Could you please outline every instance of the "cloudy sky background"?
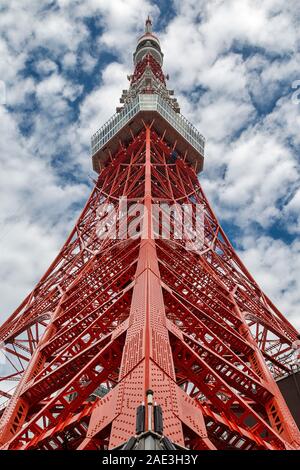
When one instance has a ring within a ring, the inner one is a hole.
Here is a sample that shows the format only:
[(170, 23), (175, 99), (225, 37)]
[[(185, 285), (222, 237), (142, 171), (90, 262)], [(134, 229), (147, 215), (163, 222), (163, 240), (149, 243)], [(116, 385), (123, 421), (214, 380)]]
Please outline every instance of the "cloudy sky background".
[(246, 265), (266, 292), (296, 326), (300, 327), (300, 187), (299, 183), (300, 105), (293, 100), (292, 82), (299, 79), (300, 10), (298, 0), (185, 0), (163, 1), (131, 0), (0, 0), (0, 79), (6, 84), (6, 104), (0, 105), (0, 320), (5, 319), (33, 287), (55, 256), (79, 214), (92, 187), (92, 171), (90, 157), (90, 137), (115, 111), (122, 89), (128, 87), (127, 74), (132, 72), (132, 55), (138, 35), (142, 32), (145, 18), (150, 12), (165, 55), (164, 71), (170, 75), (169, 87), (175, 89), (183, 114), (193, 122), (207, 138), (205, 168), (200, 178), (205, 191), (224, 227)]

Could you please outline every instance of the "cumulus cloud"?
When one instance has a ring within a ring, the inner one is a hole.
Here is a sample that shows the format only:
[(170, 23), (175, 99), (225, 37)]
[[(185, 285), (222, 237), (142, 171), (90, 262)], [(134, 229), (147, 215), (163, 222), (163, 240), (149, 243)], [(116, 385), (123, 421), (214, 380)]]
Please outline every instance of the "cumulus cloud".
[(240, 251), (240, 255), (259, 284), (264, 286), (266, 293), (270, 296), (277, 306), (298, 329), (300, 329), (300, 317), (299, 313), (300, 297), (300, 244), (299, 240), (294, 241), (290, 246), (281, 240), (274, 240), (273, 238), (266, 236), (259, 237), (255, 236), (247, 236), (243, 241), (244, 249)]
[(57, 72), (58, 66), (57, 68), (57, 64), (53, 61), (49, 59), (41, 59), (36, 65), (36, 69), (40, 74), (44, 75), (48, 75), (54, 72)]
[(32, 153), (26, 139), (22, 136), (12, 115), (0, 106), (1, 137), (0, 142), (0, 186), (1, 190), (0, 209), (0, 236), (1, 250), (0, 254), (1, 300), (1, 318), (8, 316), (12, 308), (16, 307), (26, 292), (31, 289), (46, 268), (61, 244), (66, 232), (70, 227), (70, 219), (74, 219), (73, 204), (83, 199), (86, 194), (86, 188), (84, 184), (73, 185), (67, 182), (63, 183), (54, 173), (48, 163)]

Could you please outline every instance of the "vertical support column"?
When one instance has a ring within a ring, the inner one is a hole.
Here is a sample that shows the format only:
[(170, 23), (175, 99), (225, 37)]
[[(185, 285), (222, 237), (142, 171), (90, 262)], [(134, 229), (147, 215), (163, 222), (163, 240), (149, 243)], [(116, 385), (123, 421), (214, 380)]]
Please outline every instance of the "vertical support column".
[(235, 300), (233, 295), (231, 293), (231, 299), (233, 300), (237, 314), (244, 324), (241, 327), (241, 333), (251, 345), (254, 351), (253, 355), (250, 359), (253, 368), (262, 378), (273, 396), (270, 402), (265, 405), (269, 420), (273, 429), (279, 433), (281, 437), (287, 441), (291, 446), (300, 446), (300, 434), (297, 426), (280, 391), (265, 362), (261, 352), (251, 333), (250, 329)]
[[(145, 208), (143, 226), (143, 238), (141, 242), (140, 253), (141, 255), (145, 250), (145, 260), (146, 264), (142, 266), (142, 270), (147, 269), (155, 263), (156, 257), (155, 258), (156, 253), (152, 231), (152, 205), (151, 182), (151, 143), (150, 128), (147, 126), (146, 131), (145, 169), (145, 189), (144, 204)], [(150, 372), (149, 368), (150, 358), (150, 338), (151, 334), (150, 327), (149, 311), (150, 303), (148, 285), (147, 287), (146, 308), (145, 341), (145, 385), (144, 392), (146, 401), (146, 393), (150, 386)], [(148, 423), (148, 409), (146, 406), (146, 423)], [(136, 275), (139, 276), (139, 263)], [(158, 266), (157, 264), (155, 271), (158, 275)], [(150, 253), (153, 251), (153, 255)]]
[[(153, 390), (154, 398), (163, 408), (165, 428), (165, 434), (175, 442), (184, 445), (181, 421), (178, 417), (178, 408), (174, 367), (166, 322), (165, 310), (155, 243), (153, 236), (152, 217), (151, 144), (151, 128), (146, 126), (145, 155), (144, 211), (143, 235), (140, 244), (139, 258), (137, 267), (127, 334), (119, 376), (118, 395), (118, 401), (119, 415), (113, 420), (109, 447), (112, 448), (124, 442), (135, 433), (136, 408), (142, 403), (146, 403), (146, 394), (149, 389)], [(148, 427), (148, 411), (146, 406), (146, 431)]]

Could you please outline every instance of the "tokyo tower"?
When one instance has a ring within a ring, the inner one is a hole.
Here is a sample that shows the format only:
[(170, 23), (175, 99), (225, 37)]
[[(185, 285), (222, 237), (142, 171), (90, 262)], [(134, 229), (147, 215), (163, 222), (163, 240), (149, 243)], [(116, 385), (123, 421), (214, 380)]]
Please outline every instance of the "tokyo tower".
[(162, 72), (163, 56), (158, 38), (152, 33), (152, 22), (148, 17), (145, 32), (139, 39), (133, 57), (134, 69), (128, 90), (124, 90), (116, 113), (92, 138), (92, 161), (98, 178), (83, 211), (57, 257), (33, 290), (0, 328), (2, 355), (0, 386), (0, 443), (2, 449), (89, 450), (124, 449), (269, 450), (300, 449), (300, 432), (275, 381), (290, 372), (297, 332), (263, 292), (241, 261), (221, 227), (199, 183), (198, 176), (204, 165), (204, 138), (190, 122), (181, 115), (178, 102), (166, 84), (168, 77)]

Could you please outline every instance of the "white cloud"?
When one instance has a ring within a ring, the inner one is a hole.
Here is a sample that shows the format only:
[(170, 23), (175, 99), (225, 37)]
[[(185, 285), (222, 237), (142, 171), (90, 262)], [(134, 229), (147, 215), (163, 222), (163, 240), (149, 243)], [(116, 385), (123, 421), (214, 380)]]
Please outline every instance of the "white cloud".
[(25, 214), (21, 212), (18, 217), (14, 218), (11, 223), (1, 224), (0, 239), (2, 248), (0, 257), (1, 305), (0, 317), (2, 321), (6, 317), (19, 305), (21, 301), (32, 289), (33, 285), (47, 268), (56, 255), (61, 244), (59, 238), (52, 233), (54, 232), (45, 227), (27, 220)]
[(240, 225), (253, 221), (258, 222), (264, 227), (272, 223), (281, 214), (275, 203), (285, 196), (287, 188), (297, 180), (297, 168), (291, 152), (270, 135), (264, 133), (257, 128), (242, 136), (238, 141), (230, 146), (226, 155), (227, 165), (224, 181), (220, 190), (219, 197), (222, 204), (238, 212), (230, 215)]
[(128, 82), (126, 78), (128, 71), (124, 66), (118, 63), (110, 64), (104, 69), (100, 86), (95, 89), (91, 94), (89, 94), (82, 104), (80, 116), (81, 126), (86, 127), (86, 131), (90, 137), (92, 133), (96, 131), (114, 113), (120, 97), (122, 89), (128, 88)]
[[(46, 108), (51, 106), (51, 102), (53, 102), (53, 97), (58, 97), (59, 101), (66, 99), (73, 101), (80, 95), (83, 89), (83, 85), (76, 85), (66, 81), (62, 76), (56, 74), (52, 74), (51, 76), (45, 79), (38, 84), (36, 88), (36, 95), (39, 100), (41, 105)], [(66, 103), (62, 103), (63, 109), (66, 105)]]
[(75, 53), (71, 52), (69, 52), (65, 54), (62, 59), (62, 63), (65, 69), (66, 68), (73, 67), (75, 66), (77, 61), (77, 57)]
[(6, 317), (12, 308), (16, 308), (21, 301), (26, 291), (30, 290), (38, 280), (60, 246), (70, 225), (70, 219), (74, 219), (74, 213), (71, 209), (72, 204), (83, 201), (87, 194), (87, 189), (84, 184), (75, 185), (61, 182), (46, 161), (41, 160), (38, 155), (31, 152), (29, 143), (20, 133), (12, 115), (0, 106), (1, 137), (0, 142), (0, 186), (1, 190), (0, 207), (0, 241), (1, 245), (0, 258), (1, 296), (0, 319)]
[(37, 63), (36, 68), (38, 72), (44, 75), (47, 75), (57, 71), (58, 68), (56, 63), (53, 61), (49, 59), (45, 59), (41, 60)]
[(254, 236), (247, 236), (243, 241), (243, 249), (239, 254), (251, 273), (266, 293), (287, 318), (300, 330), (300, 317), (299, 313), (300, 297), (300, 242), (296, 241), (290, 245), (285, 244), (282, 240), (275, 240), (270, 237), (264, 236), (260, 237)]

